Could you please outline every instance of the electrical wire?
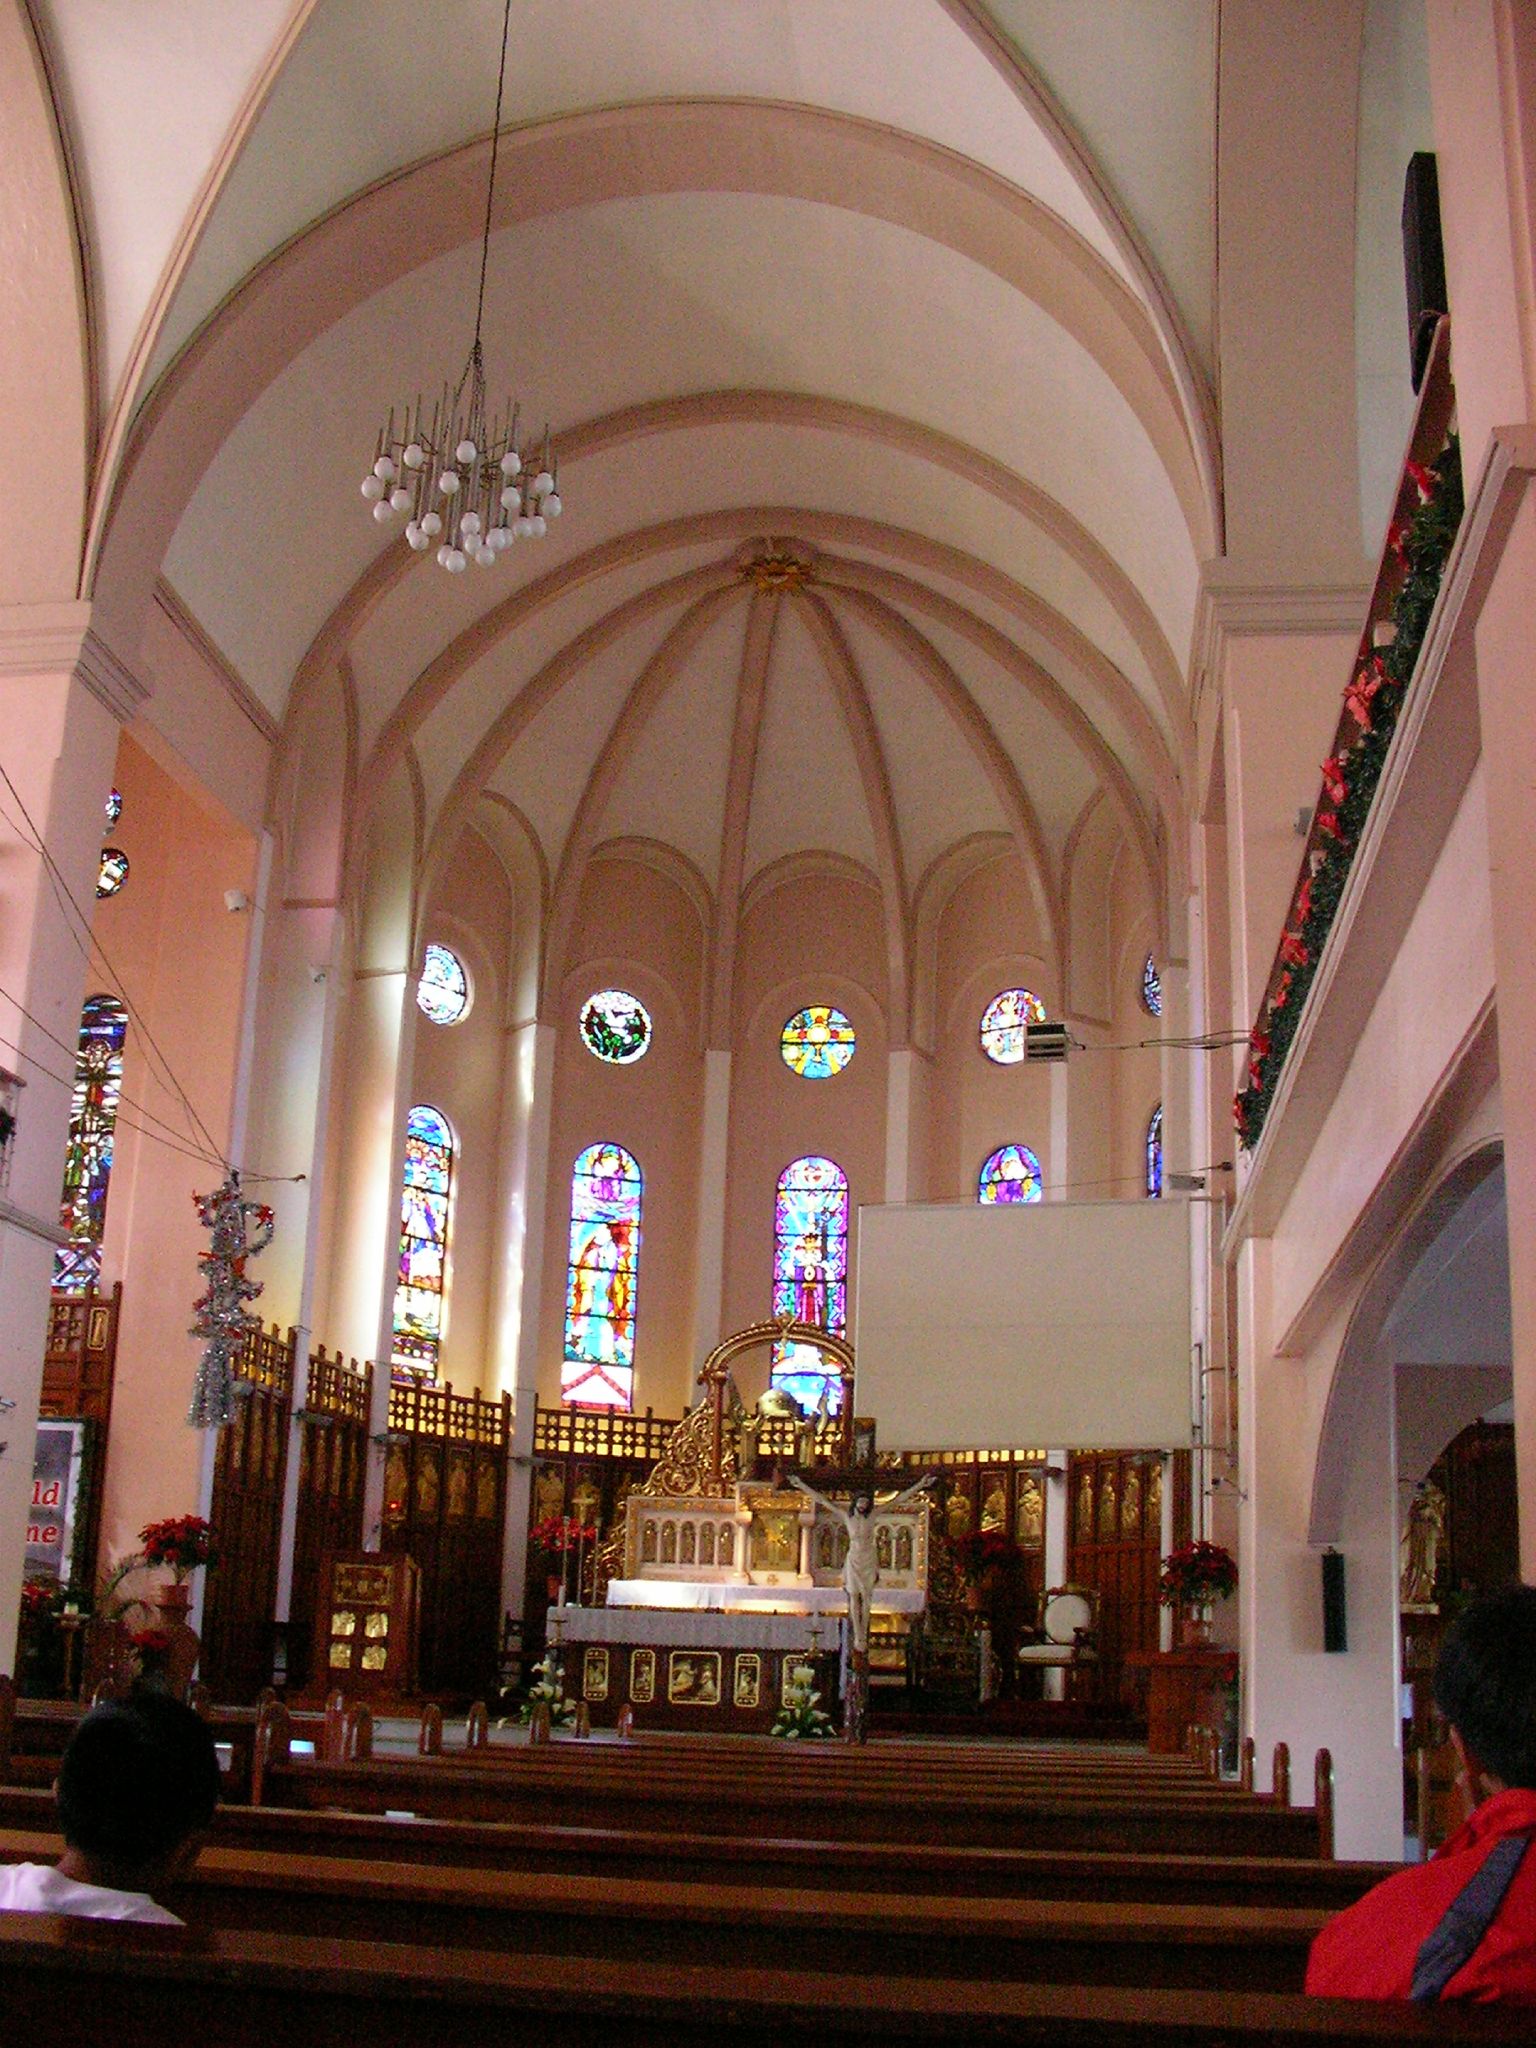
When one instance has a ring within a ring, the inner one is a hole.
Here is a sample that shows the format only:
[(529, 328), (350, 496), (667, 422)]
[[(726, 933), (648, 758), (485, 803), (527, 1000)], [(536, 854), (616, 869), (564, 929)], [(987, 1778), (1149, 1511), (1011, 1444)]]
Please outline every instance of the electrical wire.
[[(133, 1115), (122, 1112), (121, 1099), (114, 1120), (137, 1134), (199, 1163), (222, 1168), (223, 1162), (218, 1158), (193, 1149), (174, 1136), (170, 1137), (137, 1122)], [(0, 1046), (33, 1068), (38, 1077), (49, 1079), (71, 1094), (74, 1087), (73, 1080), (57, 1073), (26, 1051), (0, 1034)]]
[[(184, 1089), (107, 952), (92, 930), (89, 920), (71, 895), (63, 876), (1, 761), (0, 777), (25, 822), (26, 832), (22, 833), (10, 817), (5, 820), (40, 856), (71, 939), (90, 966), (93, 952), (100, 959), (147, 1047), (163, 1070), (159, 1079), (180, 1101), (190, 1121), (220, 1164), (232, 1171), (231, 1164)], [(71, 918), (80, 930), (71, 929)]]

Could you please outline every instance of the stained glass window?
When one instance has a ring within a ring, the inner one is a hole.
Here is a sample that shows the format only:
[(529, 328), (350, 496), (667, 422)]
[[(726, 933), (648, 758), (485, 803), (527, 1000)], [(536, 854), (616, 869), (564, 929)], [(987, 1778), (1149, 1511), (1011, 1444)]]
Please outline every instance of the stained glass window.
[(1145, 1192), (1148, 1197), (1159, 1197), (1163, 1190), (1163, 1108), (1160, 1102), (1153, 1110), (1148, 1124), (1145, 1145)]
[(113, 787), (109, 792), (104, 808), (106, 824), (108, 828), (115, 824), (122, 814), (123, 800), (120, 792)]
[(985, 1161), (978, 1176), (978, 1202), (993, 1204), (1036, 1202), (1042, 1200), (1043, 1190), (1041, 1169), (1037, 1156), (1026, 1146), (1010, 1142), (993, 1152)]
[(59, 1220), (72, 1241), (55, 1252), (53, 1286), (77, 1294), (99, 1283), (104, 1216), (113, 1157), (114, 1129), (121, 1086), (122, 1054), (127, 1020), (125, 1006), (108, 995), (94, 995), (83, 1006), (73, 1083), (69, 1134)]
[(566, 1405), (630, 1410), (633, 1398), (636, 1286), (641, 1237), (643, 1177), (636, 1160), (618, 1143), (604, 1142), (587, 1147), (577, 1157), (573, 1170), (564, 1351), (561, 1396)]
[(453, 1137), (445, 1116), (429, 1105), (416, 1105), (407, 1117), (398, 1272), (394, 1303), (392, 1364), (396, 1375), (435, 1379), (444, 1323), (446, 1254), (452, 1193)]
[(1012, 987), (1004, 990), (994, 997), (983, 1012), (980, 1025), (980, 1038), (983, 1051), (995, 1063), (1009, 1065), (1022, 1062), (1026, 1055), (1026, 1028), (1028, 1024), (1046, 1022), (1046, 1010), (1043, 1001), (1026, 987)]
[(786, 1064), (800, 1077), (813, 1080), (831, 1077), (842, 1071), (852, 1058), (856, 1049), (856, 1031), (847, 1016), (834, 1006), (814, 1005), (800, 1010), (786, 1022), (781, 1033), (781, 1054)]
[(1148, 1013), (1156, 1017), (1161, 1017), (1163, 1005), (1161, 980), (1153, 957), (1149, 952), (1144, 963), (1141, 988), (1141, 1000)]
[(119, 891), (128, 877), (130, 866), (128, 856), (121, 849), (106, 845), (101, 851), (95, 892), (98, 899), (110, 897)]
[[(779, 1177), (776, 1190), (773, 1311), (839, 1335), (845, 1334), (849, 1189), (846, 1175), (832, 1159), (813, 1155), (794, 1160)], [(816, 1409), (825, 1395), (828, 1413), (836, 1413), (841, 1403), (842, 1379), (823, 1353), (805, 1344), (775, 1344), (771, 1383), (790, 1392), (805, 1409)]]
[(650, 1047), (652, 1032), (651, 1018), (638, 998), (624, 991), (610, 989), (594, 993), (582, 1008), (579, 1028), (583, 1043), (594, 1056), (608, 1063), (629, 1064), (641, 1058)]
[(417, 1005), (432, 1023), (447, 1025), (458, 1023), (468, 1013), (470, 994), (467, 973), (460, 958), (449, 949), (432, 942), (426, 948), (423, 968), (417, 991)]

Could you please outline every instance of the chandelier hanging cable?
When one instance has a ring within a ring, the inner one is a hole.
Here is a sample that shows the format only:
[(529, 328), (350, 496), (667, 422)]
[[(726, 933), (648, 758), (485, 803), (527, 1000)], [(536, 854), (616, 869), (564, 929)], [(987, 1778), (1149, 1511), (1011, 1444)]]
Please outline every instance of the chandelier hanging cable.
[(542, 437), (519, 447), (520, 408), (515, 402), (497, 418), (487, 418), (482, 327), (511, 7), (506, 0), (484, 221), (473, 343), (465, 367), (452, 391), (445, 384), (428, 417), (419, 393), (413, 406), (393, 407), (377, 439), (375, 459), (360, 488), (379, 525), (389, 527), (404, 516), (404, 539), (416, 553), (436, 546), (436, 562), (449, 573), (462, 573), (471, 561), (489, 568), (515, 540), (541, 537), (562, 509), (547, 423)]

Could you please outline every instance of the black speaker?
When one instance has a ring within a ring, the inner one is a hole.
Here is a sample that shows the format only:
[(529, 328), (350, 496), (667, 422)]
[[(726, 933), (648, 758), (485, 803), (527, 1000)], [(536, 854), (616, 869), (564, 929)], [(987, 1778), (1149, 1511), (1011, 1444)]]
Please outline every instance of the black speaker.
[(1405, 178), (1401, 221), (1410, 345), (1412, 388), (1416, 393), (1421, 385), (1437, 319), (1449, 311), (1439, 207), (1436, 158), (1433, 152), (1417, 152), (1410, 158)]
[(1347, 1651), (1347, 1629), (1345, 1579), (1345, 1559), (1342, 1553), (1329, 1549), (1321, 1555), (1322, 1606), (1323, 1610), (1323, 1646), (1326, 1653), (1341, 1653)]

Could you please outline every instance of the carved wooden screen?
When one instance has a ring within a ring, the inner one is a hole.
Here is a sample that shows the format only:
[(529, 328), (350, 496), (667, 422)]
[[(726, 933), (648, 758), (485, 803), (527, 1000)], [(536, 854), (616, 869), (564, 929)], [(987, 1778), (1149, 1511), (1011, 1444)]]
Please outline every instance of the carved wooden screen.
[(507, 1450), (510, 1443), (510, 1400), (491, 1401), (432, 1385), (397, 1384), (391, 1389), (381, 1539), (383, 1551), (413, 1556), (421, 1572), (420, 1685), (426, 1691), (482, 1698), (495, 1690), (501, 1616), (500, 1581)]
[(977, 1531), (1011, 1534), (1024, 1554), (1027, 1588), (1035, 1604), (1044, 1588), (1045, 1452), (1039, 1447), (969, 1451), (910, 1451), (880, 1462), (917, 1470), (943, 1469), (947, 1480), (943, 1512), (945, 1533), (952, 1542)]
[(1097, 1589), (1100, 1595), (1100, 1641), (1106, 1697), (1116, 1697), (1121, 1661), (1130, 1650), (1156, 1649), (1159, 1639), (1158, 1596), (1163, 1502), (1164, 1468), (1161, 1456), (1108, 1451), (1071, 1453), (1068, 1466), (1068, 1580)]
[(323, 1345), (309, 1357), (307, 1389), (301, 1423), (294, 1565), (287, 1637), (289, 1688), (294, 1691), (309, 1683), (313, 1641), (314, 1603), (325, 1553), (360, 1550), (373, 1365), (328, 1355)]
[(295, 1334), (274, 1329), (250, 1333), (237, 1369), (240, 1384), (232, 1421), (219, 1432), (211, 1513), (218, 1549), (218, 1562), (209, 1570), (203, 1622), (201, 1675), (220, 1701), (250, 1702), (272, 1676), (273, 1626), (282, 1504), (290, 1424)]
[[(599, 1540), (611, 1531), (631, 1490), (649, 1476), (677, 1425), (677, 1419), (657, 1417), (649, 1408), (641, 1416), (620, 1411), (538, 1407), (535, 1418), (535, 1469), (530, 1501), (531, 1526), (555, 1517), (571, 1517), (598, 1530)], [(537, 1640), (549, 1599), (550, 1558), (530, 1544), (524, 1605), (525, 1639), (531, 1646)], [(585, 1598), (591, 1593), (595, 1545), (582, 1545)], [(575, 1600), (578, 1589), (570, 1582), (568, 1595)], [(574, 1575), (574, 1557), (567, 1568)]]
[(100, 1477), (106, 1465), (122, 1289), (119, 1281), (106, 1295), (89, 1288), (82, 1294), (55, 1292), (51, 1296), (39, 1409), (40, 1417), (79, 1418), (86, 1422), (86, 1466), (82, 1478), (85, 1521), (82, 1539), (76, 1547), (77, 1569), (92, 1580), (97, 1568), (101, 1499)]

